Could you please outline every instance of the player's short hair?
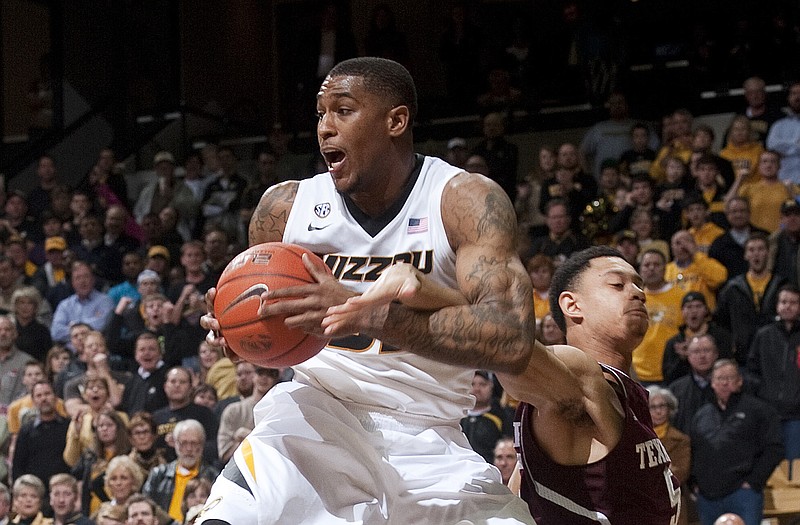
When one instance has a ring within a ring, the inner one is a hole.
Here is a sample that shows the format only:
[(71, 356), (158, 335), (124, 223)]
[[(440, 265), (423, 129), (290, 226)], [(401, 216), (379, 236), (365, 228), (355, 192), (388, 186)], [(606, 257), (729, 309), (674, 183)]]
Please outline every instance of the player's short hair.
[(557, 268), (553, 276), (549, 293), (550, 308), (553, 319), (562, 331), (566, 334), (566, 321), (559, 304), (559, 296), (564, 291), (573, 291), (578, 284), (582, 274), (589, 266), (592, 260), (601, 257), (616, 257), (624, 260), (622, 254), (617, 250), (610, 247), (601, 245), (588, 248), (573, 254)]
[(418, 105), (417, 100), (417, 94), (414, 82), (408, 70), (400, 64), (391, 60), (375, 57), (359, 57), (340, 62), (329, 73), (328, 77), (345, 76), (354, 76), (362, 78), (365, 87), (369, 92), (388, 99), (393, 106), (403, 105), (408, 107), (410, 118), (409, 124), (413, 124), (416, 117)]

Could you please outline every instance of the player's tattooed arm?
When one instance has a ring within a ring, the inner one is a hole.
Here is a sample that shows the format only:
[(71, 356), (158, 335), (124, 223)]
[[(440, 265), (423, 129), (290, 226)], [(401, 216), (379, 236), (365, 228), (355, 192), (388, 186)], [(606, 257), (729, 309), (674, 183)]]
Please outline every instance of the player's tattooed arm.
[(255, 209), (249, 225), (249, 245), (254, 245), (267, 242), (280, 242), (283, 237), (287, 219), (296, 195), (298, 187), (298, 181), (288, 181), (273, 186), (266, 190)]
[(432, 359), (472, 367), (514, 372), (525, 369), (533, 347), (535, 322), (533, 313), (531, 280), (517, 255), (517, 225), (513, 207), (508, 197), (498, 185), (483, 177), (471, 174), (462, 174), (452, 180), (445, 189), (441, 205), (445, 227), (450, 243), (457, 255), (456, 266), (459, 289), (468, 301), (469, 305), (446, 307), (429, 314), (417, 312), (398, 304), (391, 305), (381, 333), (382, 340)]

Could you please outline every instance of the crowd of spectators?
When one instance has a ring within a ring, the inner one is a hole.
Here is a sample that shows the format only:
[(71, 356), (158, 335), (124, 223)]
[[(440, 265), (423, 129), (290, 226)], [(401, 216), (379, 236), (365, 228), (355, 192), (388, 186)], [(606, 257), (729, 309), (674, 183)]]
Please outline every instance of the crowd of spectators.
[[(13, 487), (13, 512), (25, 519), (47, 514), (60, 523), (112, 522), (138, 511), (161, 523), (191, 523), (215, 476), (253, 426), (252, 406), (277, 382), (291, 378), (291, 370), (272, 370), (231, 362), (206, 343), (198, 322), (205, 309), (203, 294), (215, 283), (231, 257), (246, 247), (247, 222), (265, 188), (298, 173), (298, 164), (278, 147), (259, 151), (250, 173), (231, 148), (210, 145), (179, 162), (171, 152), (161, 151), (153, 157), (154, 173), (132, 192), (110, 149), (100, 150), (95, 166), (76, 188), (63, 183), (56, 159), (44, 155), (38, 161), (36, 187), (28, 193), (2, 192), (0, 226), (0, 420), (8, 431), (0, 434), (7, 461), (0, 462), (0, 477)], [(713, 151), (714, 128), (693, 124), (693, 115), (683, 108), (666, 115), (659, 125), (632, 118), (625, 96), (615, 91), (608, 99), (609, 118), (593, 125), (580, 141), (526, 152), (506, 137), (507, 111), (487, 103), (482, 138), (472, 149), (463, 138), (453, 137), (441, 154), (452, 163), (495, 179), (514, 203), (520, 225), (519, 252), (531, 275), (539, 339), (551, 345), (565, 341), (549, 314), (548, 284), (555, 268), (573, 252), (597, 243), (615, 246), (641, 273), (652, 325), (633, 357), (632, 375), (655, 390), (650, 403), (657, 430), (691, 452), (681, 455), (681, 478), (705, 519), (713, 512), (746, 511), (762, 504), (758, 497), (778, 460), (800, 458), (800, 339), (800, 251), (800, 82), (789, 85), (786, 109), (768, 104), (763, 80), (753, 77), (744, 82), (746, 103), (730, 124), (723, 149)], [(461, 422), (475, 449), (507, 475), (513, 401), (504, 396), (490, 371), (478, 370), (472, 383), (477, 405)], [(758, 414), (758, 439), (739, 426), (725, 436), (711, 431), (743, 412)], [(531, 173), (518, 177), (520, 155), (534, 156), (539, 163)], [(721, 470), (727, 459), (713, 455), (720, 448), (735, 452), (738, 464)], [(373, 35), (372, 45), (381, 50), (393, 43)], [(299, 177), (321, 170), (304, 165)]]

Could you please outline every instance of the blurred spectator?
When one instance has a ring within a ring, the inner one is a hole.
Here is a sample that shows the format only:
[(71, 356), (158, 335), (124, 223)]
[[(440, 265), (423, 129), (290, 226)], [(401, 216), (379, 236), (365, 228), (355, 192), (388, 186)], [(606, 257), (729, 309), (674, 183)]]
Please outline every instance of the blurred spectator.
[[(270, 187), (279, 182), (278, 175), (276, 168), (277, 164), (277, 158), (275, 154), (270, 151), (262, 151), (257, 154), (256, 161), (256, 172), (254, 180), (246, 188), (242, 197), (240, 211), (240, 223), (243, 227), (245, 235), (254, 210), (266, 190)], [(246, 236), (238, 240), (246, 244)]]
[(780, 207), (781, 219), (781, 228), (769, 236), (770, 246), (768, 266), (775, 274), (786, 279), (793, 284), (798, 285), (800, 278), (798, 274), (798, 250), (800, 250), (800, 204), (794, 199), (786, 200)]
[(134, 355), (138, 367), (125, 385), (120, 409), (124, 410), (129, 415), (144, 411), (151, 413), (167, 405), (167, 399), (164, 390), (167, 369), (163, 359), (163, 352), (159, 340), (155, 334), (145, 331), (136, 337)]
[(548, 313), (542, 318), (540, 325), (540, 329), (538, 333), (538, 339), (546, 345), (562, 344), (566, 344), (566, 336), (560, 328), (553, 318), (552, 313)]
[(209, 276), (204, 269), (204, 263), (206, 259), (205, 243), (197, 240), (185, 242), (181, 248), (180, 264), (184, 269), (184, 279), (180, 282), (171, 283), (170, 287), (167, 292), (167, 296), (173, 303), (177, 303), (186, 286), (193, 285), (197, 293), (204, 294), (210, 287), (215, 285), (217, 280)]
[(134, 460), (128, 455), (115, 455), (107, 464), (104, 474), (104, 489), (112, 504), (119, 505), (125, 505), (130, 497), (134, 494), (140, 491), (145, 479), (145, 474)]
[(200, 406), (203, 406), (215, 413), (216, 406), (218, 402), (218, 398), (215, 388), (207, 384), (200, 384), (192, 387), (192, 398), (194, 403)]
[(648, 176), (652, 164), (655, 159), (657, 153), (650, 146), (651, 143), (657, 143), (657, 137), (650, 129), (647, 125), (642, 122), (636, 122), (629, 130), (631, 147), (623, 152), (619, 157), (622, 174), (628, 176), (647, 174)]
[(45, 518), (42, 512), (43, 506), (43, 501), (47, 491), (43, 481), (36, 476), (29, 474), (25, 474), (15, 479), (13, 486), (13, 499), (12, 510), (16, 514), (13, 523), (25, 523), (47, 525), (49, 522), (49, 518)]
[(778, 151), (782, 155), (779, 176), (781, 181), (800, 184), (800, 149), (798, 145), (800, 141), (800, 82), (795, 82), (790, 85), (788, 95), (788, 108), (787, 115), (773, 123), (769, 131), (766, 142), (767, 149)]
[(655, 231), (655, 227), (651, 213), (645, 209), (638, 209), (633, 211), (630, 217), (630, 230), (636, 234), (639, 244), (639, 253), (642, 254), (650, 250), (658, 250), (663, 254), (665, 259), (669, 258), (670, 251), (667, 242), (661, 239), (659, 234)]
[(4, 206), (4, 212), (0, 219), (6, 231), (4, 237), (9, 238), (15, 236), (36, 242), (41, 235), (40, 229), (34, 218), (29, 212), (29, 206), (27, 202), (26, 197), (22, 192), (16, 190), (8, 193), (6, 199)]
[(473, 154), (468, 157), (466, 162), (464, 166), (465, 171), (472, 173), (478, 173), (487, 177), (489, 177), (489, 168), (487, 163), (485, 159), (481, 155)]
[(17, 335), (16, 346), (21, 350), (31, 355), (42, 363), (45, 359), (45, 353), (52, 345), (49, 328), (37, 320), (36, 316), (42, 302), (42, 297), (36, 289), (30, 286), (26, 286), (17, 289), (12, 296), (12, 302), (14, 306), (14, 316), (16, 324)]
[(66, 346), (71, 353), (72, 358), (65, 369), (57, 375), (54, 384), (55, 391), (59, 397), (63, 397), (64, 387), (69, 380), (85, 372), (87, 368), (86, 360), (92, 359), (84, 351), (84, 345), (86, 337), (92, 329), (88, 324), (78, 322), (69, 327), (69, 342)]
[(23, 383), (23, 372), (25, 364), (35, 359), (33, 357), (17, 348), (16, 343), (17, 334), (14, 319), (9, 315), (0, 315), (0, 414), (5, 414), (11, 402), (26, 394), (26, 389)]
[(215, 283), (217, 282), (223, 270), (224, 270), (231, 258), (229, 254), (230, 237), (227, 231), (218, 227), (213, 227), (206, 230), (203, 236), (203, 241), (206, 257), (202, 267), (205, 274)]
[(513, 438), (504, 436), (497, 440), (494, 450), (493, 464), (497, 467), (501, 474), (503, 484), (508, 485), (511, 477), (517, 466), (517, 455), (514, 446), (514, 442)]
[(198, 362), (199, 368), (194, 384), (205, 383), (208, 375), (209, 371), (215, 363), (223, 357), (221, 348), (217, 346), (212, 346), (205, 341), (205, 339), (198, 345)]
[[(129, 298), (135, 302), (141, 299), (141, 295), (138, 289), (138, 278), (140, 274), (144, 269), (144, 261), (141, 255), (136, 251), (129, 251), (123, 255), (121, 265), (121, 273), (124, 280), (118, 284), (110, 288), (107, 293), (114, 303), (118, 305), (120, 300), (124, 297)], [(158, 283), (160, 286), (160, 276), (155, 274), (158, 278)]]
[(170, 516), (181, 523), (184, 517), (182, 512), (181, 505), (188, 481), (201, 476), (213, 482), (219, 473), (217, 469), (203, 460), (203, 445), (206, 440), (206, 435), (203, 424), (193, 419), (186, 419), (177, 423), (172, 431), (177, 456), (176, 460), (164, 465), (159, 466), (152, 470), (144, 484), (142, 492), (154, 499), (157, 505), (167, 510)]
[(190, 419), (198, 420), (207, 431), (205, 451), (200, 450), (210, 463), (217, 461), (216, 438), (218, 422), (214, 414), (208, 408), (197, 405), (192, 401), (191, 371), (182, 367), (173, 367), (167, 373), (164, 389), (167, 399), (167, 406), (153, 412), (153, 420), (157, 426), (158, 434), (157, 447), (166, 447), (167, 459), (175, 459), (174, 441), (170, 435), (178, 422)]
[(566, 202), (559, 198), (554, 198), (549, 201), (545, 210), (546, 222), (548, 231), (546, 235), (533, 238), (531, 242), (530, 255), (542, 254), (552, 258), (556, 266), (568, 258), (571, 253), (589, 247), (589, 242), (583, 235), (575, 233), (570, 227), (572, 219)]
[[(192, 152), (187, 156), (184, 165), (183, 183), (192, 190), (196, 202), (201, 202), (206, 189), (209, 184), (215, 180), (218, 175), (216, 172), (213, 176), (204, 169), (203, 161), (200, 153), (196, 152)], [(214, 172), (218, 171), (218, 159), (216, 151), (216, 147), (214, 147), (214, 152), (215, 164), (217, 168)]]
[(158, 179), (147, 184), (140, 193), (134, 206), (133, 214), (137, 222), (141, 224), (145, 215), (151, 212), (159, 212), (164, 208), (168, 206), (175, 208), (179, 214), (178, 232), (183, 231), (188, 236), (193, 229), (199, 203), (195, 199), (192, 191), (183, 181), (175, 179), (175, 159), (170, 152), (161, 151), (154, 156), (154, 168)]
[(511, 436), (512, 416), (501, 407), (498, 400), (493, 397), (494, 376), (491, 372), (484, 370), (476, 370), (472, 382), (471, 393), (476, 399), (474, 408), (468, 411), (467, 415), (461, 419), (461, 427), (473, 449), (491, 464), (494, 458), (494, 448), (498, 440), (503, 436)]
[(713, 392), (710, 386), (710, 376), (713, 365), (719, 357), (719, 352), (714, 338), (711, 334), (705, 333), (691, 338), (687, 343), (687, 359), (689, 366), (689, 372), (669, 383), (669, 390), (676, 396), (678, 403), (676, 411), (670, 416), (672, 424), (679, 430), (683, 432), (688, 432), (693, 418), (698, 409), (706, 403), (713, 400)]
[[(30, 284), (36, 288), (42, 297), (51, 298), (51, 292), (54, 292), (56, 287), (67, 284), (67, 275), (66, 260), (64, 255), (67, 248), (67, 243), (63, 237), (50, 237), (44, 241), (44, 246), (46, 261), (36, 271), (30, 280)], [(55, 300), (48, 303), (52, 311), (57, 305)]]
[(26, 201), (29, 208), (34, 216), (38, 218), (42, 211), (50, 209), (51, 205), (51, 191), (59, 184), (57, 168), (54, 159), (48, 155), (43, 155), (38, 159), (36, 172), (37, 180), (36, 186), (28, 193)]
[[(631, 139), (631, 131), (636, 122), (630, 118), (628, 102), (624, 94), (616, 91), (608, 97), (605, 106), (608, 111), (609, 119), (600, 121), (593, 125), (584, 135), (580, 145), (580, 152), (584, 159), (584, 165), (596, 179), (599, 179), (602, 163), (608, 159), (617, 160), (633, 146)], [(640, 149), (638, 153), (644, 155), (647, 150), (651, 151), (658, 147), (657, 138), (645, 127), (646, 140), (644, 149)]]
[(624, 260), (628, 262), (634, 268), (638, 266), (639, 246), (638, 239), (635, 232), (628, 230), (623, 230), (615, 234), (612, 239), (611, 246), (621, 253)]
[(677, 334), (682, 321), (681, 304), (683, 293), (680, 289), (664, 279), (666, 259), (660, 251), (652, 249), (643, 253), (639, 269), (643, 282), (649, 321), (648, 328), (641, 343), (634, 349), (632, 356), (632, 366), (638, 380), (644, 384), (659, 384), (664, 381), (663, 368), (663, 361), (665, 346), (668, 340)]
[(69, 209), (69, 218), (62, 223), (62, 227), (65, 233), (69, 245), (73, 245), (78, 243), (80, 239), (79, 234), (80, 224), (84, 217), (94, 213), (93, 205), (89, 193), (84, 190), (79, 188), (72, 192), (70, 196)]
[[(77, 417), (81, 413), (92, 409), (96, 412), (107, 403), (115, 407), (119, 405), (122, 395), (123, 386), (128, 380), (128, 373), (110, 369), (108, 349), (105, 339), (101, 332), (91, 331), (86, 334), (82, 355), (82, 359), (87, 363), (85, 372), (74, 376), (65, 383), (63, 396), (68, 414), (73, 417)], [(99, 388), (102, 392), (88, 394), (86, 383), (88, 379), (100, 379)]]
[(215, 226), (222, 229), (232, 235), (238, 232), (239, 218), (239, 211), (242, 195), (248, 185), (247, 181), (238, 171), (238, 160), (231, 148), (227, 147), (222, 147), (217, 150), (222, 172), (219, 177), (208, 185), (201, 202), (202, 218), (202, 224), (197, 224), (205, 229), (210, 226)]
[(717, 260), (726, 267), (729, 279), (746, 272), (749, 264), (744, 260), (744, 247), (746, 242), (751, 235), (757, 232), (768, 234), (763, 230), (757, 228), (750, 223), (750, 207), (747, 199), (740, 197), (734, 197), (727, 200), (725, 204), (725, 214), (729, 227), (724, 234), (714, 240), (711, 245), (708, 252), (709, 256)]
[(279, 370), (261, 367), (255, 367), (255, 375), (252, 394), (226, 407), (222, 412), (217, 439), (219, 458), (222, 463), (227, 463), (239, 445), (255, 426), (253, 410), (256, 405), (273, 386), (280, 381)]
[(91, 214), (82, 218), (79, 229), (79, 241), (69, 247), (77, 260), (83, 261), (90, 266), (95, 275), (100, 279), (101, 288), (115, 274), (119, 271), (119, 265), (113, 267), (108, 261), (113, 258), (111, 248), (105, 245), (102, 218), (96, 215)]
[(695, 338), (707, 334), (713, 337), (713, 341), (719, 357), (728, 358), (733, 357), (733, 343), (730, 333), (710, 318), (710, 312), (704, 296), (698, 292), (689, 292), (684, 295), (681, 304), (682, 323), (677, 334), (667, 340), (665, 347), (662, 363), (664, 381), (671, 382), (690, 373), (691, 364), (688, 360), (688, 348), (691, 341)]
[(667, 211), (657, 207), (654, 198), (654, 184), (648, 175), (638, 175), (631, 178), (631, 189), (623, 202), (617, 202), (618, 211), (611, 219), (609, 228), (612, 233), (626, 229), (630, 229), (630, 223), (633, 213), (638, 210), (646, 211), (652, 218), (655, 227), (658, 231), (661, 238), (667, 239), (675, 229), (679, 227), (679, 218), (673, 210)]
[(675, 284), (684, 292), (697, 291), (701, 293), (712, 311), (716, 304), (716, 295), (717, 291), (727, 279), (727, 271), (722, 264), (703, 253), (699, 250), (690, 232), (686, 230), (681, 230), (672, 235), (671, 244), (673, 260), (668, 263), (665, 278)]
[[(95, 440), (95, 432), (99, 423), (100, 414), (114, 406), (110, 401), (110, 389), (109, 380), (91, 371), (83, 377), (81, 392), (85, 405), (74, 408), (67, 405), (67, 410), (71, 413), (72, 417), (67, 434), (66, 446), (63, 451), (63, 457), (65, 462), (73, 468), (79, 460), (84, 452), (92, 448)], [(120, 412), (117, 416), (127, 425), (127, 415)]]
[(699, 196), (708, 204), (709, 219), (714, 223), (723, 228), (727, 228), (728, 225), (724, 215), (724, 202), (726, 195), (718, 167), (712, 156), (703, 153), (694, 163), (694, 169), (693, 174), (696, 180), (696, 186), (694, 194)]
[(764, 233), (755, 232), (747, 239), (744, 249), (744, 258), (748, 266), (746, 272), (735, 276), (728, 280), (719, 293), (717, 309), (714, 315), (715, 320), (733, 335), (736, 361), (741, 365), (746, 366), (753, 338), (759, 328), (771, 323), (775, 318), (778, 299), (778, 291), (787, 281), (783, 278), (773, 274), (767, 269), (768, 241)]
[(79, 511), (76, 510), (76, 505), (79, 500), (79, 490), (77, 480), (71, 475), (65, 473), (52, 476), (49, 481), (49, 502), (53, 515), (53, 525), (94, 525), (94, 522)]
[(141, 471), (143, 479), (156, 467), (167, 463), (165, 450), (156, 446), (157, 432), (157, 428), (149, 412), (136, 412), (131, 418), (127, 427), (130, 440), (132, 447), (129, 457), (138, 465)]
[(42, 480), (49, 480), (52, 475), (60, 473), (69, 473), (69, 467), (62, 457), (62, 453), (66, 445), (66, 438), (69, 420), (59, 415), (56, 407), (57, 401), (51, 385), (46, 381), (42, 380), (32, 386), (31, 395), (37, 414), (35, 418), (22, 425), (19, 431), (15, 444), (12, 465), (12, 477), (17, 479), (25, 475), (33, 475)]
[(776, 121), (784, 116), (782, 112), (776, 107), (768, 103), (766, 89), (766, 85), (763, 79), (756, 77), (750, 77), (744, 81), (743, 85), (744, 93), (744, 97), (747, 105), (743, 113), (750, 122), (752, 131), (755, 139), (763, 145), (766, 141), (769, 128)]
[(113, 285), (119, 283), (124, 277), (121, 272), (122, 264), (122, 259), (125, 253), (137, 250), (140, 245), (140, 240), (126, 233), (125, 229), (125, 225), (130, 216), (126, 208), (119, 204), (115, 204), (108, 207), (105, 213), (104, 227), (105, 231), (104, 238), (104, 244), (109, 250), (108, 258), (105, 263), (107, 277), (109, 284)]
[(715, 400), (702, 406), (695, 415), (689, 430), (692, 446), (692, 473), (696, 486), (698, 512), (703, 525), (712, 525), (718, 516), (731, 510), (742, 516), (748, 525), (757, 525), (761, 523), (763, 504), (763, 490), (769, 477), (782, 458), (784, 453), (779, 417), (774, 408), (755, 397), (741, 391), (743, 380), (735, 360), (721, 360), (714, 364), (711, 375), (711, 385)]
[(218, 394), (219, 399), (224, 400), (230, 397), (237, 395), (237, 380), (236, 367), (228, 357), (220, 356), (207, 372), (206, 382), (215, 388)]
[(199, 477), (192, 479), (187, 483), (181, 507), (182, 512), (185, 516), (184, 525), (192, 525), (200, 515), (210, 494), (211, 486), (211, 481), (205, 478)]
[(707, 255), (710, 247), (714, 240), (715, 240), (724, 234), (725, 230), (713, 222), (709, 220), (710, 214), (708, 205), (703, 196), (697, 193), (692, 193), (682, 200), (681, 206), (687, 223), (687, 229), (692, 236), (698, 250)]
[(777, 295), (777, 320), (762, 327), (755, 333), (747, 361), (748, 379), (754, 383), (756, 395), (776, 409), (781, 419), (785, 457), (789, 463), (789, 479), (793, 478), (793, 460), (800, 457), (800, 363), (798, 363), (797, 349), (800, 344), (800, 289), (790, 284), (782, 286)]
[(545, 314), (549, 313), (550, 309), (549, 298), (549, 290), (555, 268), (553, 261), (550, 257), (542, 254), (538, 254), (529, 258), (526, 263), (526, 269), (531, 279), (533, 288), (533, 294), (534, 314), (538, 326)]
[(449, 140), (447, 144), (447, 152), (445, 160), (453, 166), (464, 168), (469, 157), (469, 151), (467, 148), (467, 144), (466, 140), (460, 137), (454, 137)]
[(518, 147), (507, 140), (505, 136), (507, 123), (505, 117), (499, 113), (490, 113), (483, 118), (483, 140), (472, 149), (472, 154), (483, 156), (489, 168), (488, 176), (499, 184), (509, 196), (512, 201), (515, 199), (517, 178), (518, 160)]
[(737, 115), (733, 119), (728, 129), (727, 137), (728, 141), (726, 147), (720, 151), (720, 157), (730, 161), (733, 167), (735, 176), (743, 178), (743, 184), (756, 182), (759, 178), (758, 173), (759, 158), (764, 149), (763, 144), (755, 139), (750, 120), (745, 115)]
[(514, 204), (522, 231), (532, 237), (545, 233), (544, 216), (541, 211), (542, 185), (545, 180), (555, 176), (556, 160), (556, 151), (552, 146), (544, 145), (538, 149), (537, 164), (517, 186), (517, 198)]
[(216, 412), (217, 417), (220, 418), (222, 413), (225, 409), (229, 405), (247, 398), (252, 394), (256, 377), (256, 367), (251, 363), (244, 361), (238, 361), (235, 365), (235, 392), (232, 394), (226, 391), (217, 391), (220, 399), (221, 400), (217, 407)]
[(678, 516), (677, 525), (688, 525), (689, 503), (688, 487), (687, 483), (691, 472), (691, 443), (688, 436), (671, 425), (670, 420), (678, 408), (678, 401), (671, 391), (665, 388), (653, 385), (647, 388), (649, 395), (649, 410), (655, 432), (663, 444), (670, 459), (670, 471), (677, 479), (681, 487), (681, 503)]
[(115, 306), (109, 296), (95, 290), (95, 277), (91, 268), (85, 261), (74, 261), (71, 270), (71, 282), (74, 293), (59, 303), (54, 314), (51, 329), (52, 341), (66, 343), (69, 338), (69, 327), (75, 323), (84, 323), (96, 330), (101, 332), (105, 329), (112, 314)]
[(164, 284), (169, 283), (169, 276), (171, 255), (168, 249), (162, 245), (153, 245), (148, 250), (145, 264), (145, 268), (154, 271), (161, 277), (162, 287), (169, 289)]
[(125, 422), (118, 413), (111, 409), (104, 409), (96, 415), (92, 428), (93, 442), (82, 454), (72, 470), (72, 474), (81, 481), (81, 510), (86, 515), (92, 515), (97, 512), (102, 502), (108, 499), (105, 489), (105, 471), (110, 459), (118, 455), (127, 455), (131, 448)]
[[(35, 405), (33, 400), (32, 393), (34, 385), (43, 381), (47, 381), (44, 371), (42, 363), (38, 361), (29, 361), (24, 368), (23, 377), (22, 381), (26, 389), (27, 394), (12, 402), (9, 406), (7, 415), (8, 431), (15, 439), (23, 424), (24, 424), (38, 416), (38, 410)], [(67, 415), (63, 401), (56, 397), (55, 402), (55, 409), (58, 415), (65, 418)]]
[(671, 216), (679, 216), (681, 209), (681, 202), (695, 189), (695, 179), (689, 176), (688, 167), (680, 158), (673, 156), (668, 156), (663, 160), (665, 168), (665, 179), (656, 186), (654, 198), (656, 202), (656, 207)]
[(62, 371), (66, 369), (72, 356), (71, 353), (65, 346), (58, 344), (54, 344), (48, 351), (45, 361), (45, 378), (52, 383), (54, 383), (55, 379)]
[(711, 157), (717, 165), (719, 172), (719, 176), (723, 178), (718, 184), (725, 188), (730, 188), (736, 178), (736, 174), (733, 171), (733, 165), (730, 161), (719, 156), (713, 151), (714, 141), (714, 128), (706, 124), (699, 124), (695, 129), (692, 135), (692, 153), (689, 159), (689, 165), (691, 174), (696, 177), (695, 169), (697, 160), (706, 155)]
[(670, 122), (671, 126), (670, 133), (671, 136), (665, 136), (656, 157), (651, 166), (650, 173), (651, 178), (657, 183), (661, 182), (665, 178), (664, 167), (662, 163), (663, 159), (669, 156), (676, 156), (686, 163), (688, 163), (692, 152), (692, 145), (693, 141), (692, 132), (692, 115), (687, 109), (679, 109), (671, 114)]
[(730, 195), (736, 194), (748, 200), (752, 214), (754, 224), (758, 227), (771, 233), (779, 230), (781, 217), (781, 207), (784, 202), (794, 199), (798, 192), (798, 185), (785, 183), (778, 178), (781, 163), (780, 155), (771, 149), (761, 153), (758, 164), (759, 180), (753, 183), (745, 184), (738, 178), (731, 190)]

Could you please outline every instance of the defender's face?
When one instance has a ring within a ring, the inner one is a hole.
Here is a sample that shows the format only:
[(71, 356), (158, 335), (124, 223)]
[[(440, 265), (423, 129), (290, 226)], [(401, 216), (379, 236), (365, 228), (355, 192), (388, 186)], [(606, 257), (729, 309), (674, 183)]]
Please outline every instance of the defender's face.
[(618, 257), (599, 257), (592, 260), (581, 276), (575, 294), (583, 316), (583, 322), (587, 324), (587, 328), (598, 333), (605, 332), (609, 340), (638, 345), (648, 328), (649, 318), (645, 305), (645, 297), (642, 279), (630, 264)]
[(389, 128), (391, 123), (389, 112), (392, 108), (389, 102), (366, 90), (362, 77), (352, 76), (326, 77), (317, 96), (317, 111), (318, 115), (317, 134), (321, 153), (324, 158), (336, 188), (341, 193), (353, 194), (376, 188), (382, 184), (382, 170), (378, 169), (390, 144)]

